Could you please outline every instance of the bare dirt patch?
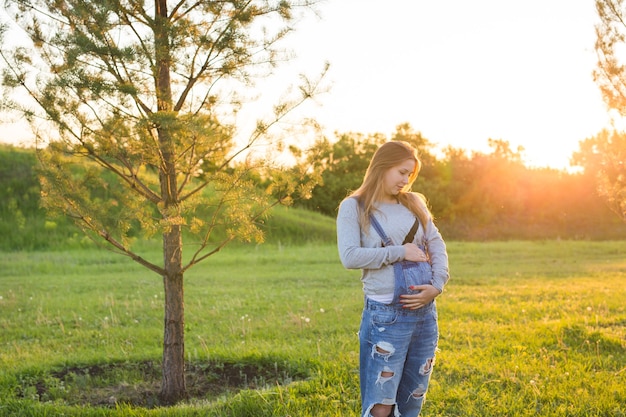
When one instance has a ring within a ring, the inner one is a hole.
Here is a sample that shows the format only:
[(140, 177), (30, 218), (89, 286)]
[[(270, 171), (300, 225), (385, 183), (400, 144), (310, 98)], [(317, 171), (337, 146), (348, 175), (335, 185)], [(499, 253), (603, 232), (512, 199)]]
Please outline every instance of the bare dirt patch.
[[(128, 404), (133, 406), (151, 408), (161, 405), (158, 398), (161, 382), (161, 367), (152, 361), (75, 366), (59, 369), (44, 375), (19, 375), (16, 390), (16, 397), (35, 399), (43, 402), (52, 401), (62, 401), (69, 405), (113, 407), (117, 404)], [(282, 385), (308, 377), (306, 371), (283, 362), (263, 360), (265, 361), (233, 362), (215, 361), (203, 363), (188, 363), (185, 369), (188, 399), (213, 399), (225, 394), (235, 393), (243, 389), (258, 389), (277, 384)]]

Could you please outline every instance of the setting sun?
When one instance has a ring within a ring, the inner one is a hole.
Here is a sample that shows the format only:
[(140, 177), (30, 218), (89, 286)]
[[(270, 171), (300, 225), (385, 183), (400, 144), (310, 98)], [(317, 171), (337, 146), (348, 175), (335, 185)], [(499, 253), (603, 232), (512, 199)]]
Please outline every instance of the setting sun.
[(610, 119), (592, 75), (596, 62), (594, 24), (597, 18), (592, 2), (553, 1), (548, 3), (536, 0), (517, 4), (488, 1), (396, 2), (394, 7), (383, 7), (371, 0), (343, 0), (319, 5), (320, 19), (310, 18), (295, 32), (289, 45), (299, 57), (276, 78), (283, 82), (289, 70), (294, 78), (300, 73), (316, 74), (326, 59), (331, 63), (328, 80), (331, 90), (301, 112), (306, 115), (316, 117), (332, 138), (335, 131), (390, 134), (397, 125), (406, 122), (438, 146), (487, 151), (488, 138), (507, 140), (514, 149), (522, 145), (528, 166), (566, 168), (579, 142), (610, 125)]

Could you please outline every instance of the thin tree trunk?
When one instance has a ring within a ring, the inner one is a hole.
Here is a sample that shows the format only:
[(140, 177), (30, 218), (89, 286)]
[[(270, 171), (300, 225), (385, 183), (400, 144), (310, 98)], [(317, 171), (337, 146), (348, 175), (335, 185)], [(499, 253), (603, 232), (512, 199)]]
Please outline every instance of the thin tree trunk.
[(187, 397), (184, 368), (184, 292), (182, 266), (182, 244), (179, 226), (173, 226), (172, 231), (164, 236), (164, 251), (166, 275), (163, 277), (165, 298), (162, 379), (160, 398), (163, 403), (171, 405)]

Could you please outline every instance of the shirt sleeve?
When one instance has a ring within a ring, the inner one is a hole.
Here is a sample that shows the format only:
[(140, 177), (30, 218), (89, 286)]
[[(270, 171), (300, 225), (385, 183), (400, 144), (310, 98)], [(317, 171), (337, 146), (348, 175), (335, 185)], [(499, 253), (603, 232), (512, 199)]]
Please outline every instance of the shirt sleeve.
[(403, 246), (396, 246), (382, 247), (378, 238), (378, 246), (372, 243), (368, 248), (363, 243), (361, 237), (361, 228), (359, 222), (359, 211), (358, 202), (353, 198), (347, 198), (340, 204), (337, 220), (337, 240), (340, 259), (345, 268), (352, 269), (379, 269), (384, 266), (404, 259), (405, 251)]
[(433, 279), (431, 284), (441, 292), (443, 292), (444, 287), (449, 279), (449, 266), (446, 245), (438, 229), (432, 220), (430, 220), (425, 229), (425, 241), (433, 273)]

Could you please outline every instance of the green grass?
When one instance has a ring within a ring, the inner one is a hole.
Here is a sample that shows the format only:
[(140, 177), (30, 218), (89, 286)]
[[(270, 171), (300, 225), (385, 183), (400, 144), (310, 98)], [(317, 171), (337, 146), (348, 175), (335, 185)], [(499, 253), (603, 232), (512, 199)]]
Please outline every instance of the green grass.
[[(123, 403), (120, 392), (138, 395), (152, 388), (144, 379), (153, 374), (158, 379), (162, 336), (163, 298), (161, 278), (122, 257), (94, 249), (81, 251), (0, 253), (0, 415), (49, 416), (359, 416), (357, 331), (362, 300), (358, 271), (347, 271), (340, 265), (334, 244), (289, 246), (283, 245), (232, 246), (186, 274), (186, 358), (194, 372), (188, 384), (191, 391), (213, 377), (220, 381), (219, 369), (258, 369), (255, 380), (242, 371), (244, 389), (206, 394), (172, 408), (134, 407)], [(449, 243), (452, 279), (438, 302), (440, 321), (440, 350), (423, 416), (626, 416), (626, 242), (549, 241), (545, 242)], [(90, 395), (113, 399), (96, 407), (81, 405)]]

